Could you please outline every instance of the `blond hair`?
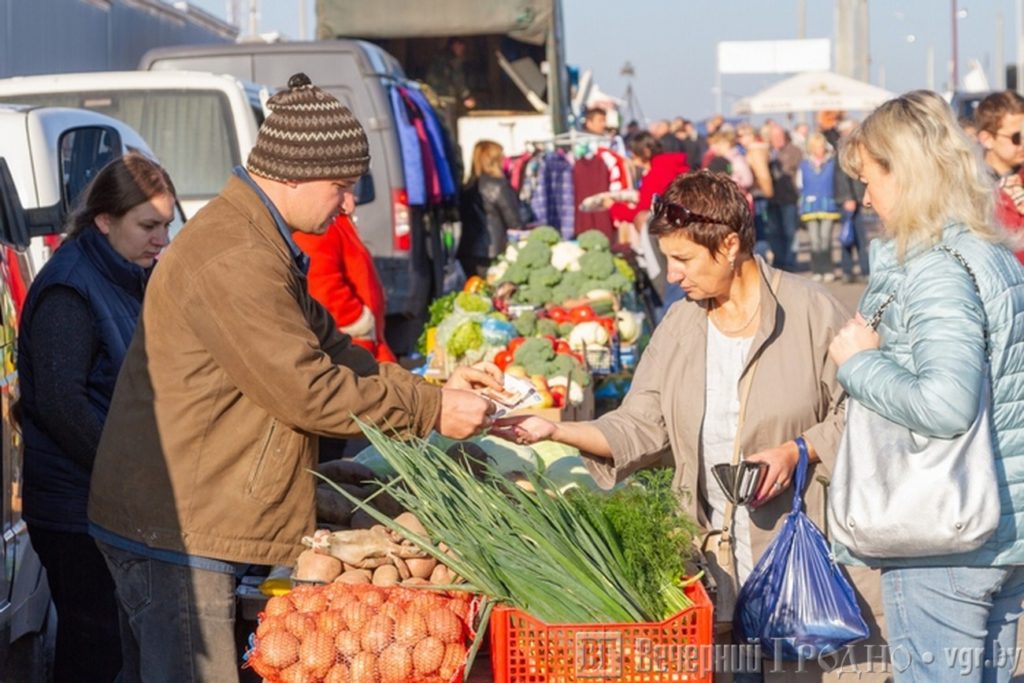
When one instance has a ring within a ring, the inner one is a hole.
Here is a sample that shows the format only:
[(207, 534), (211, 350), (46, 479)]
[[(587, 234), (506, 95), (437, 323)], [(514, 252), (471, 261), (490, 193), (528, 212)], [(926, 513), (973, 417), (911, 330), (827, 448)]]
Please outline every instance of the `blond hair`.
[(900, 198), (886, 221), (885, 230), (897, 240), (897, 252), (901, 260), (909, 244), (918, 242), (935, 243), (941, 239), (943, 227), (950, 222), (961, 223), (978, 237), (993, 242), (1008, 242), (1007, 234), (993, 221), (995, 189), (976, 150), (957, 123), (948, 104), (933, 91), (919, 90), (902, 95), (881, 105), (842, 142), (839, 162), (845, 172), (855, 177), (860, 176), (865, 153), (894, 178)]
[(499, 143), (489, 140), (480, 140), (475, 145), (472, 156), (471, 174), (470, 180), (485, 175), (495, 177), (503, 177), (502, 163), (503, 155), (503, 148)]

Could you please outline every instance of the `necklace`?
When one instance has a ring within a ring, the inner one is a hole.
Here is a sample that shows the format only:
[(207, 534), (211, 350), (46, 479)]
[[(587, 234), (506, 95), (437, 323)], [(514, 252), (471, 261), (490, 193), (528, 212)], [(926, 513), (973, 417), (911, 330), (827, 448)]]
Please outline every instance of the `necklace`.
[[(716, 325), (720, 332), (726, 335), (732, 335), (737, 334), (744, 330), (753, 322), (759, 311), (761, 302), (759, 300), (750, 317), (740, 326), (735, 328), (727, 329), (717, 324)], [(708, 314), (709, 320), (711, 317), (711, 313), (719, 309), (716, 303), (713, 309)]]

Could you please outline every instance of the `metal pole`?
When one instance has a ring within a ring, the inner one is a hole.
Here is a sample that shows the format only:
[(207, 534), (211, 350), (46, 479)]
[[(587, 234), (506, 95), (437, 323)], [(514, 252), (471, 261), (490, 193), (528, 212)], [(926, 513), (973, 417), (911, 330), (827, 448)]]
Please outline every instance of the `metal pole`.
[(958, 17), (957, 0), (951, 0), (952, 16), (951, 15), (952, 25), (952, 36), (951, 85), (950, 89), (955, 93), (959, 87), (958, 66), (958, 37), (957, 33), (958, 29)]
[(886, 86), (886, 72), (884, 64), (879, 64), (878, 69), (878, 86), (884, 89)]
[[(716, 50), (715, 83), (714, 88), (713, 88), (715, 96), (715, 113), (719, 114), (723, 113), (723, 109), (722, 76), (720, 68), (720, 55)], [(720, 45), (717, 49), (720, 50)]]
[(299, 0), (299, 39), (304, 41), (309, 39), (307, 21), (306, 0)]
[(249, 7), (249, 35), (255, 37), (259, 32), (259, 0), (250, 0)]
[(798, 0), (798, 16), (797, 39), (803, 39), (806, 37), (806, 0)]

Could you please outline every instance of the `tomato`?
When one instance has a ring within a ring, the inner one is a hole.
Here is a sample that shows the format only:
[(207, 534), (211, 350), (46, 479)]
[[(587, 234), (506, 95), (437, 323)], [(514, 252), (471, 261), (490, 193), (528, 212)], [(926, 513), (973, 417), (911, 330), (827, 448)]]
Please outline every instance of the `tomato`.
[(570, 321), (570, 314), (563, 308), (555, 306), (548, 310), (548, 317), (555, 322), (559, 324)]
[(592, 308), (588, 305), (584, 305), (574, 308), (570, 312), (570, 321), (574, 324), (578, 324), (582, 322), (593, 320), (597, 317)]
[(511, 354), (515, 354), (518, 348), (526, 341), (526, 337), (515, 337), (508, 343), (507, 349)]
[(555, 346), (555, 350), (557, 354), (571, 354), (572, 351), (569, 345), (568, 341), (560, 339), (556, 342)]
[(567, 397), (567, 387), (559, 385), (550, 388), (550, 393), (552, 396), (553, 402), (553, 406), (559, 408), (565, 405)]
[(557, 350), (557, 342), (558, 342), (557, 338), (551, 335), (544, 335), (543, 338), (549, 341), (553, 350)]
[(581, 366), (586, 367), (583, 356), (580, 352), (571, 352), (569, 355), (575, 359)]
[(609, 336), (614, 336), (616, 331), (616, 323), (614, 319), (609, 317), (599, 317), (594, 319), (608, 332)]
[(504, 372), (508, 366), (512, 364), (513, 360), (513, 353), (508, 350), (503, 350), (497, 353), (493, 362)]

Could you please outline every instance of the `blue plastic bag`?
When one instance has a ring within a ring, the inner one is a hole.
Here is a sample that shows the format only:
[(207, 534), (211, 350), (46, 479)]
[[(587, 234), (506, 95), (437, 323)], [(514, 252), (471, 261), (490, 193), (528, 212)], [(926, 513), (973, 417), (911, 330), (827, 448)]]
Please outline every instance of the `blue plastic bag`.
[(841, 246), (845, 248), (850, 248), (856, 244), (857, 239), (854, 220), (855, 222), (856, 212), (844, 212), (838, 237)]
[(802, 510), (802, 494), (808, 467), (807, 446), (802, 437), (796, 440), (800, 454), (794, 484), (793, 506), (776, 537), (770, 544), (738, 594), (733, 625), (736, 641), (742, 643), (759, 641), (765, 657), (789, 661), (814, 659), (834, 652), (849, 644), (867, 637), (868, 628), (862, 616), (852, 587), (832, 558), (826, 539)]

